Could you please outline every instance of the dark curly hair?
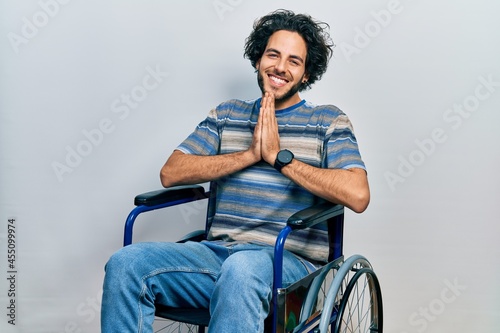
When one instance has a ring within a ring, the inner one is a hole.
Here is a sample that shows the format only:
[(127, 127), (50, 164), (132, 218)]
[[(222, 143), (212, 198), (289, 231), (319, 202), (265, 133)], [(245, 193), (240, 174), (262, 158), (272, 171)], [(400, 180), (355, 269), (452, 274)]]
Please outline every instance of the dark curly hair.
[(269, 14), (255, 21), (252, 32), (246, 40), (245, 44), (244, 57), (248, 58), (254, 68), (264, 52), (270, 37), (274, 32), (281, 30), (291, 31), (300, 34), (305, 41), (307, 46), (307, 54), (305, 64), (305, 72), (309, 76), (308, 81), (302, 84), (298, 90), (301, 91), (309, 89), (314, 82), (320, 79), (327, 69), (328, 63), (332, 55), (334, 45), (328, 32), (329, 26), (327, 23), (316, 21), (310, 16), (305, 14), (296, 14), (289, 10), (280, 9)]

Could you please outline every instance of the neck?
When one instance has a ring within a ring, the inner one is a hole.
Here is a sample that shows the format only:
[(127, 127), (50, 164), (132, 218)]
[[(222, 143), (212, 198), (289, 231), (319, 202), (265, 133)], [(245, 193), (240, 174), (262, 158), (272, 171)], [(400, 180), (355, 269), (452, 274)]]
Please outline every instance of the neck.
[(284, 109), (294, 105), (298, 103), (302, 100), (298, 93), (294, 95), (293, 96), (286, 99), (280, 100), (279, 99), (275, 100), (275, 109), (278, 110)]

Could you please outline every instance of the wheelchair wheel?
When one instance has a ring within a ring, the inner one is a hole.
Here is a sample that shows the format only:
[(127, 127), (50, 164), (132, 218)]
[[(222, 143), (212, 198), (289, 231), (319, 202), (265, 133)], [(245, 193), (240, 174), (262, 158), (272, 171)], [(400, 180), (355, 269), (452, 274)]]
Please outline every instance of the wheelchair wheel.
[(380, 286), (377, 278), (370, 264), (367, 259), (359, 255), (355, 255), (347, 259), (339, 268), (328, 291), (318, 329), (314, 332), (357, 333), (367, 333), (382, 332), (382, 299)]
[(154, 332), (157, 333), (196, 333), (201, 332), (198, 325), (194, 325), (183, 323), (173, 321), (166, 319), (160, 318), (156, 318), (154, 325)]
[(369, 268), (363, 268), (356, 272), (348, 284), (340, 304), (335, 326), (334, 332), (339, 333), (364, 332), (369, 333), (382, 332), (382, 303), (381, 292), (378, 280), (373, 270)]

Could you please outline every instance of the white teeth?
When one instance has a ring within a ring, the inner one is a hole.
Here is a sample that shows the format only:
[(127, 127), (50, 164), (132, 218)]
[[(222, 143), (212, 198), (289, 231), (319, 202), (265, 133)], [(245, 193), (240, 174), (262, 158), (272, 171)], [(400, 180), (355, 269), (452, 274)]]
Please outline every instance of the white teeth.
[(286, 82), (287, 81), (278, 78), (274, 76), (270, 76), (270, 79), (277, 83), (278, 84), (285, 84)]

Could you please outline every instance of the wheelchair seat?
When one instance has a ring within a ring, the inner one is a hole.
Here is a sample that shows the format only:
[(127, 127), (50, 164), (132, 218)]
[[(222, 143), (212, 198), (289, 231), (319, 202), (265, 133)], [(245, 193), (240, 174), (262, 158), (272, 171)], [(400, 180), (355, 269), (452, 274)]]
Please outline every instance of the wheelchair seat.
[(166, 307), (157, 303), (155, 312), (156, 316), (178, 322), (182, 322), (191, 325), (206, 327), (208, 326), (210, 319), (210, 315), (208, 309), (184, 308), (176, 308)]

